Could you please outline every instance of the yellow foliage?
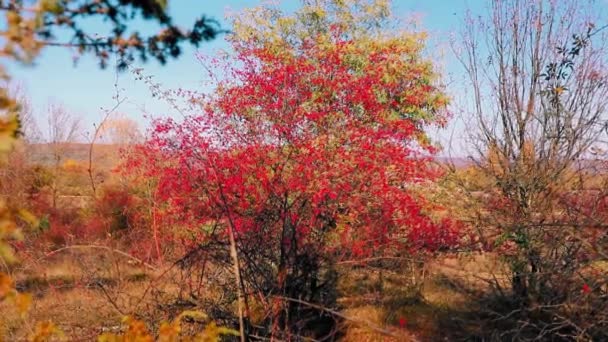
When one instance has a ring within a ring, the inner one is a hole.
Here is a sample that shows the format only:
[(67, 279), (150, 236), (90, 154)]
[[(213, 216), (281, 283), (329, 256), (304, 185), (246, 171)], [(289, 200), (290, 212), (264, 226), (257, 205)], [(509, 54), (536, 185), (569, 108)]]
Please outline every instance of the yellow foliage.
[(146, 325), (142, 322), (135, 319), (129, 316), (123, 319), (123, 323), (127, 325), (125, 332), (121, 334), (112, 334), (110, 333), (102, 334), (98, 339), (99, 342), (132, 342), (150, 342), (154, 340), (152, 336), (148, 331)]
[(13, 216), (12, 213), (3, 201), (0, 201), (0, 260), (7, 264), (11, 264), (16, 261), (11, 247), (7, 241), (14, 240), (20, 240), (22, 236), (20, 231), (13, 220)]
[[(185, 311), (171, 322), (166, 322), (162, 323), (159, 329), (157, 341), (162, 342), (193, 341), (191, 342), (211, 342), (220, 341), (221, 336), (226, 335), (231, 335), (238, 336), (238, 332), (229, 328), (219, 327), (213, 322), (208, 323), (203, 331), (193, 336), (181, 336), (181, 322), (184, 317), (200, 320), (208, 319), (206, 315), (197, 311)], [(129, 316), (122, 319), (126, 326), (126, 330), (120, 334), (107, 333), (99, 336), (98, 342), (151, 342), (155, 340), (154, 337), (148, 330), (144, 323)]]
[[(11, 115), (7, 117), (0, 118), (0, 153), (5, 153), (11, 150), (16, 140), (20, 126), (20, 124), (17, 115)], [(9, 108), (17, 105), (14, 103), (7, 103), (1, 102), (4, 100), (9, 101), (6, 94), (0, 94), (0, 108)]]
[(15, 305), (20, 315), (25, 316), (25, 315), (31, 306), (32, 301), (32, 297), (31, 294), (25, 293), (19, 293), (15, 295), (14, 299)]
[(63, 163), (62, 168), (66, 171), (71, 172), (75, 172), (82, 171), (86, 168), (75, 160), (71, 159), (68, 159)]
[[(16, 260), (14, 253), (9, 243), (12, 240), (20, 240), (22, 237), (21, 233), (14, 221), (14, 216), (16, 215), (26, 222), (32, 224), (37, 221), (33, 215), (25, 210), (12, 210), (5, 201), (0, 201), (0, 261), (5, 265), (14, 263)], [(8, 95), (4, 87), (0, 91), (0, 108), (9, 113), (7, 116), (0, 118), (0, 155), (3, 159), (8, 152), (12, 149), (19, 135), (20, 122), (16, 114), (19, 109), (19, 105), (12, 99)], [(8, 275), (0, 272), (0, 301), (11, 300), (17, 311), (23, 318), (32, 304), (32, 295), (19, 293), (15, 288), (14, 280)], [(31, 340), (38, 341), (46, 340), (46, 338), (40, 339), (35, 336), (44, 336), (50, 327), (42, 325), (37, 328)], [(8, 18), (12, 21), (19, 20), (19, 18)]]
[(11, 278), (7, 275), (2, 273), (0, 273), (0, 299), (3, 299), (7, 297), (12, 290), (13, 288), (13, 282)]
[(59, 340), (65, 340), (65, 337), (62, 331), (53, 323), (49, 321), (44, 322), (39, 322), (36, 326), (34, 332), (30, 335), (29, 340), (31, 342), (43, 342), (50, 341), (51, 337), (55, 337)]

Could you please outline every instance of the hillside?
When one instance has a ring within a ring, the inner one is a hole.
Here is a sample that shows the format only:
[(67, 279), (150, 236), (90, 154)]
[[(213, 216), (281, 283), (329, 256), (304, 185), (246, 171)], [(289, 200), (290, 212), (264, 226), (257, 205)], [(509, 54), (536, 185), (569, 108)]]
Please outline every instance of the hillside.
[[(32, 163), (46, 166), (50, 166), (54, 165), (54, 154), (60, 155), (62, 163), (69, 160), (81, 164), (89, 164), (90, 144), (80, 143), (71, 143), (55, 145), (46, 144), (32, 144), (27, 146), (28, 160)], [(93, 151), (93, 162), (95, 168), (106, 171), (114, 167), (119, 160), (122, 146), (110, 144), (95, 144)]]

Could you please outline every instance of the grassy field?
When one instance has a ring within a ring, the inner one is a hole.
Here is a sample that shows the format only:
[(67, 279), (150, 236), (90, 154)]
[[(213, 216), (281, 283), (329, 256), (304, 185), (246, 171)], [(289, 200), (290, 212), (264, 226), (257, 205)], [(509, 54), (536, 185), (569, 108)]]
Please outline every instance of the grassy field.
[[(33, 294), (35, 298), (27, 320), (16, 318), (4, 322), (0, 328), (7, 340), (23, 340), (32, 330), (33, 326), (23, 323), (52, 320), (64, 331), (69, 340), (78, 341), (92, 340), (101, 333), (120, 330), (123, 316), (135, 314), (153, 327), (167, 319), (170, 312), (178, 310), (180, 296), (179, 269), (170, 265), (151, 267), (134, 263), (131, 259), (107, 249), (89, 248), (69, 248), (48, 257), (24, 261), (16, 278), (18, 287)], [(476, 299), (487, 287), (487, 282), (500, 267), (493, 255), (472, 255), (441, 258), (428, 263), (422, 271), (417, 272), (417, 279), (412, 279), (414, 273), (407, 270), (391, 270), (368, 267), (344, 267), (338, 289), (340, 310), (335, 313), (339, 322), (338, 329), (344, 341), (412, 341), (449, 340), (453, 337), (471, 332), (474, 327), (461, 325), (459, 319), (465, 317), (474, 307)], [(9, 309), (2, 307), (0, 313), (9, 317)], [(196, 322), (189, 328), (196, 329)]]

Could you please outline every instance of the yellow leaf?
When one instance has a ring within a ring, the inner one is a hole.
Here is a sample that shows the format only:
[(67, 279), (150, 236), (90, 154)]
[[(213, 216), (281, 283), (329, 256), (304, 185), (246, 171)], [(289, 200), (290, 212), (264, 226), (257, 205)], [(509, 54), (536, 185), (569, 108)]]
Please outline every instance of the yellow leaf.
[(178, 338), (181, 330), (179, 324), (179, 322), (175, 322), (171, 324), (164, 322), (166, 323), (162, 323), (159, 329), (159, 340), (160, 342), (169, 341), (173, 341)]
[(20, 293), (16, 295), (14, 299), (16, 307), (19, 313), (23, 316), (26, 314), (30, 307), (32, 302), (32, 298), (31, 294), (24, 293)]
[(5, 152), (10, 151), (17, 137), (19, 131), (20, 125), (17, 115), (12, 115), (4, 118), (0, 118), (0, 152)]
[(32, 227), (38, 227), (40, 223), (37, 217), (27, 210), (23, 209), (19, 209), (17, 213), (19, 217), (29, 225)]
[(7, 244), (0, 241), (0, 261), (1, 261), (7, 264), (12, 264), (16, 262), (16, 259), (12, 249), (10, 245)]
[(33, 333), (29, 336), (29, 341), (34, 342), (42, 342), (49, 341), (50, 337), (54, 336), (61, 340), (64, 340), (64, 335), (62, 331), (53, 323), (49, 321), (41, 322), (37, 324)]
[(186, 310), (181, 313), (176, 319), (176, 321), (180, 321), (184, 318), (189, 318), (193, 319), (204, 320), (208, 319), (207, 315), (199, 311), (190, 310)]
[(13, 282), (10, 276), (6, 275), (7, 274), (0, 273), (0, 299), (2, 299), (6, 297), (13, 289)]

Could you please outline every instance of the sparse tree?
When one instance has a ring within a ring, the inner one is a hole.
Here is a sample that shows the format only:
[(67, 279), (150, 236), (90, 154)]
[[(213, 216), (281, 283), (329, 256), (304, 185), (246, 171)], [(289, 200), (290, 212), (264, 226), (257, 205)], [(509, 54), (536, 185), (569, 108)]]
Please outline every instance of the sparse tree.
[(57, 198), (59, 194), (59, 175), (62, 161), (70, 147), (70, 143), (74, 143), (77, 139), (80, 132), (81, 124), (80, 119), (69, 112), (63, 105), (56, 103), (48, 104), (47, 113), (48, 133), (47, 138), (48, 144), (52, 158), (52, 162), (54, 173), (53, 180), (51, 186), (53, 208), (57, 207)]
[(32, 105), (24, 87), (20, 84), (15, 84), (10, 91), (11, 96), (17, 100), (21, 106), (19, 113), (20, 131), (22, 136), (22, 140), (27, 144), (34, 144), (42, 141), (42, 133), (38, 125)]
[(7, 155), (5, 160), (0, 161), (0, 195), (4, 198), (11, 198), (11, 205), (25, 207), (33, 188), (32, 184), (34, 177), (31, 161), (31, 157), (33, 150), (32, 145), (41, 142), (42, 136), (37, 124), (31, 104), (29, 99), (26, 95), (24, 88), (19, 84), (12, 85), (10, 94), (20, 102), (21, 108), (19, 115), (20, 130), (22, 135), (21, 141), (15, 145), (11, 151)]
[[(472, 89), (471, 121), (477, 124), (469, 139), (475, 150), (472, 157), (478, 170), (495, 185), (487, 190), (494, 198), (484, 203), (474, 219), (485, 245), (499, 249), (511, 268), (510, 284), (518, 315), (536, 314), (540, 319), (536, 322), (526, 319), (505, 334), (512, 333), (511, 337), (529, 333), (544, 337), (557, 332), (579, 338), (591, 338), (607, 324), (606, 317), (592, 322), (573, 318), (575, 313), (563, 311), (566, 305), (583, 301), (579, 290), (587, 280), (578, 276), (581, 268), (589, 264), (589, 257), (595, 255), (585, 236), (599, 227), (581, 214), (584, 206), (603, 201), (603, 194), (590, 196), (573, 211), (572, 190), (587, 191), (580, 180), (591, 150), (605, 141), (608, 102), (607, 43), (605, 31), (594, 24), (602, 21), (595, 14), (593, 1), (556, 1), (492, 0), (488, 14), (477, 18), (469, 16), (463, 25), (461, 40), (454, 46), (468, 78), (467, 88)], [(593, 242), (606, 243), (605, 238)], [(576, 211), (580, 215), (568, 215)]]
[(120, 116), (108, 120), (102, 124), (99, 135), (99, 143), (120, 145), (121, 146), (139, 143), (143, 141), (143, 136), (138, 124), (136, 121), (126, 117), (121, 117)]

